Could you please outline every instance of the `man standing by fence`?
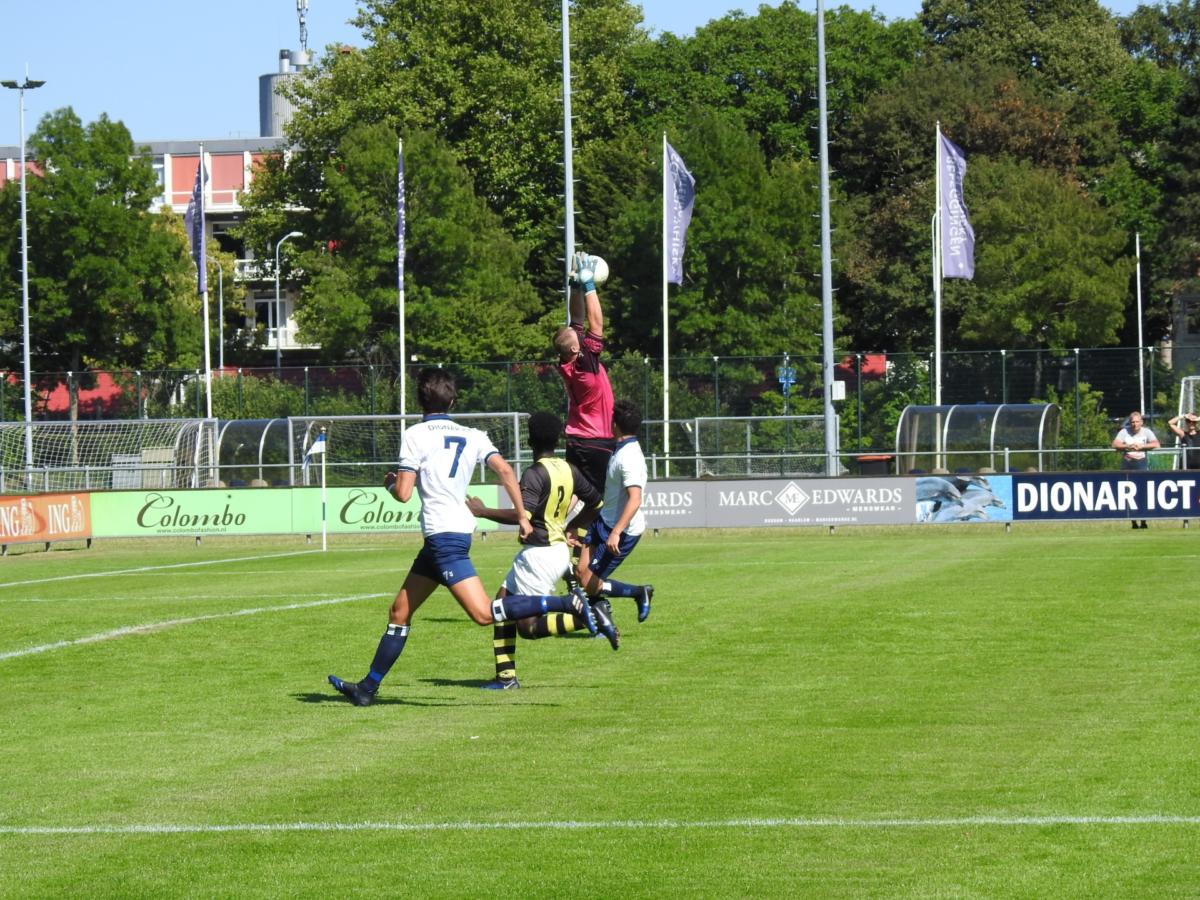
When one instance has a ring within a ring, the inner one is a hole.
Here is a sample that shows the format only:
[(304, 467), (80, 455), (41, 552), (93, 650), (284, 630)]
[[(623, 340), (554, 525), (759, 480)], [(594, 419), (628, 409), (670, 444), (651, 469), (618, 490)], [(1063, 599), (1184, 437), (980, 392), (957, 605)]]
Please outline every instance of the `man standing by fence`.
[[(1143, 425), (1143, 418), (1140, 411), (1134, 411), (1129, 416), (1126, 424), (1118, 433), (1112, 443), (1113, 448), (1122, 452), (1121, 470), (1126, 471), (1145, 471), (1150, 467), (1146, 451), (1160, 448), (1160, 443), (1152, 430)], [(1147, 528), (1147, 523), (1145, 519), (1132, 521), (1132, 528)]]

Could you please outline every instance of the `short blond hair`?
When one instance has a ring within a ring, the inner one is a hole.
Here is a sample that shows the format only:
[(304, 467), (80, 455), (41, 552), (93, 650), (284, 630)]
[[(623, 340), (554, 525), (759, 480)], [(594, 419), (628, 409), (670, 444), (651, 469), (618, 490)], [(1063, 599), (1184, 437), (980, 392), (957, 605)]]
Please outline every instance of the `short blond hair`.
[(565, 325), (559, 327), (556, 331), (553, 340), (553, 345), (561, 357), (571, 352), (567, 337), (576, 331), (571, 325)]

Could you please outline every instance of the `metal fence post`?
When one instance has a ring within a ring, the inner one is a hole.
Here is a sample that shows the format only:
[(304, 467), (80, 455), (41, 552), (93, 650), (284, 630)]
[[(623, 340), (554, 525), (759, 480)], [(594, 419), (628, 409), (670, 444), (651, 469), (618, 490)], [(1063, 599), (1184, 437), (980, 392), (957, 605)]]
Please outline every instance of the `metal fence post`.
[(308, 366), (304, 366), (304, 413), (306, 416), (311, 415), (310, 406), (310, 371)]
[(863, 371), (862, 368), (863, 354), (857, 351), (856, 355), (857, 377), (856, 393), (857, 401), (857, 436), (856, 449), (861, 451), (862, 447), (863, 427), (862, 390)]
[(1079, 392), (1079, 349), (1077, 346), (1075, 349), (1075, 470), (1079, 473), (1079, 448), (1080, 436), (1082, 429), (1079, 419), (1081, 407)]
[(1007, 353), (1006, 349), (1001, 349), (1001, 369), (1002, 389), (1001, 402), (1007, 405), (1008, 401), (1007, 372)]
[(368, 364), (369, 402), (369, 408), (372, 415), (376, 414), (376, 388), (377, 386), (375, 368), (373, 364)]
[(1146, 346), (1149, 373), (1148, 371), (1149, 390), (1147, 397), (1147, 401), (1149, 408), (1149, 414), (1147, 420), (1150, 421), (1154, 418), (1154, 358), (1154, 346)]
[(720, 416), (719, 381), (719, 356), (715, 355), (712, 358), (713, 363), (714, 385), (714, 416)]
[[(643, 362), (643, 391), (644, 395), (643, 410), (643, 415), (648, 417), (649, 399), (649, 372), (650, 358), (644, 355)], [(666, 427), (666, 423), (664, 423), (664, 432)]]
[(243, 368), (238, 367), (236, 377), (236, 401), (238, 416), (241, 419), (244, 415), (244, 397), (243, 374)]

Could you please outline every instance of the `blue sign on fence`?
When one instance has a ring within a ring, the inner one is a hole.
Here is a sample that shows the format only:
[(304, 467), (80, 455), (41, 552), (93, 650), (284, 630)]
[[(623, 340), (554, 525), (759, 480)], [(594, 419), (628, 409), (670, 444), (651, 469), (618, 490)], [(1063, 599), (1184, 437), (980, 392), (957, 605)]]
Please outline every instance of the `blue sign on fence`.
[(1018, 520), (1043, 519), (1119, 519), (1184, 518), (1200, 515), (1200, 472), (1151, 473), (1147, 472), (1082, 474), (1031, 474), (1014, 476), (1014, 518)]

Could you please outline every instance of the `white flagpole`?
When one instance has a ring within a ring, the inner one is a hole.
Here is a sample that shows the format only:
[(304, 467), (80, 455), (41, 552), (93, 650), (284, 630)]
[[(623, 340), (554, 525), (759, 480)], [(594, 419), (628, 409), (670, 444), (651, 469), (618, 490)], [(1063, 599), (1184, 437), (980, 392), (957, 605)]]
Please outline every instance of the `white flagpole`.
[[(398, 270), (399, 282), (398, 286), (399, 340), (399, 382), (400, 392), (399, 411), (402, 418), (406, 414), (406, 341), (405, 318), (405, 291), (403, 275), (404, 261), (401, 257), (398, 261)], [(403, 142), (401, 138), (398, 142), (398, 165), (403, 166)], [(406, 248), (406, 240), (399, 236), (401, 246)], [(401, 418), (401, 428), (405, 427)], [(399, 222), (397, 227), (403, 227)]]
[(663, 355), (662, 365), (663, 435), (663, 450), (665, 462), (665, 476), (670, 477), (670, 448), (669, 433), (670, 413), (668, 315), (669, 240), (668, 225), (668, 198), (670, 187), (669, 162), (667, 152), (667, 138), (664, 130), (663, 135), (663, 234), (662, 261), (662, 333)]
[[(328, 454), (328, 445), (325, 443), (325, 452), (321, 452), (321, 512), (322, 534), (322, 552), (327, 551), (327, 504), (326, 481), (326, 458)], [(326, 441), (326, 432), (322, 427), (319, 440)]]
[[(207, 286), (207, 277), (204, 278), (205, 289), (202, 294), (204, 373), (206, 404), (206, 417), (212, 419), (212, 379), (209, 298)], [(206, 188), (204, 174), (204, 147), (202, 142), (199, 146), (200, 187), (200, 207), (199, 211), (201, 231), (205, 228), (205, 202)], [(198, 266), (207, 266), (207, 254), (199, 253)], [(202, 233), (201, 248), (205, 246)]]
[(1136, 275), (1137, 325), (1139, 397), (1139, 409), (1145, 415), (1144, 367), (1142, 355), (1143, 339), (1141, 265), (1140, 240), (1140, 233), (1135, 233)]
[(934, 301), (934, 402), (936, 406), (941, 406), (942, 366), (942, 249), (943, 225), (941, 213), (942, 207), (942, 153), (940, 129), (940, 122), (936, 124), (935, 149), (935, 201), (933, 255)]

